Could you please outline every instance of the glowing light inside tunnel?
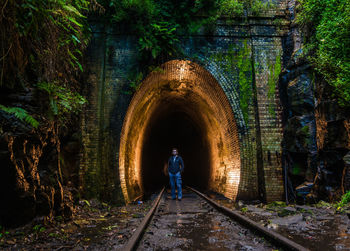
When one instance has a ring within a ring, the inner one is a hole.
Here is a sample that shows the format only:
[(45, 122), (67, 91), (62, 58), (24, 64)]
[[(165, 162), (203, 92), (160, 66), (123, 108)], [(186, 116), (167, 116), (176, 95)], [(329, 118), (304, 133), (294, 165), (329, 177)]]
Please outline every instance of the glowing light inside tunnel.
[(124, 122), (120, 141), (119, 166), (121, 185), (125, 199), (127, 203), (143, 193), (145, 185), (143, 179), (145, 172), (154, 172), (142, 165), (142, 152), (149, 137), (150, 131), (155, 121), (163, 121), (166, 113), (175, 112), (189, 119), (200, 135), (208, 152), (208, 170), (202, 170), (208, 173), (208, 183), (206, 187), (223, 194), (232, 199), (236, 199), (240, 177), (241, 163), (239, 141), (234, 115), (226, 96), (218, 83), (210, 73), (200, 66), (190, 61), (174, 60), (168, 62), (161, 66), (161, 71), (151, 73), (143, 82), (130, 103)]

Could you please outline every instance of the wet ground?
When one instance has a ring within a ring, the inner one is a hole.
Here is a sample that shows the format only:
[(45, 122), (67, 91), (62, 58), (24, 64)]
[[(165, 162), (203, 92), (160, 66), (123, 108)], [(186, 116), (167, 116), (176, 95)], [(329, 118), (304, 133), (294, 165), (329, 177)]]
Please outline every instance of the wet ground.
[[(0, 250), (123, 250), (124, 246), (149, 210), (157, 194), (154, 194), (146, 200), (120, 207), (113, 207), (95, 200), (81, 201), (76, 207), (73, 219), (67, 223), (57, 216), (54, 221), (44, 223), (43, 218), (38, 218), (25, 226), (13, 229), (5, 229), (0, 227)], [(159, 209), (140, 243), (139, 250), (276, 250), (272, 246), (229, 218), (219, 213), (195, 194), (184, 191), (184, 197), (182, 201), (170, 200), (169, 189), (161, 200)], [(293, 205), (286, 205), (282, 202), (276, 202), (268, 205), (242, 202), (234, 203), (221, 195), (207, 192), (207, 195), (225, 206), (238, 209), (243, 214), (264, 226), (287, 237), (312, 250), (350, 250), (350, 219), (346, 212), (338, 212), (328, 203), (322, 203), (313, 206)]]
[(220, 195), (207, 191), (207, 195), (221, 204), (227, 207), (240, 210), (241, 213), (268, 228), (283, 235), (288, 238), (311, 250), (328, 250), (326, 251), (350, 250), (350, 220), (347, 211), (340, 212), (327, 203), (322, 202), (314, 205), (299, 205), (293, 204), (287, 205), (283, 202), (277, 202), (266, 205), (262, 204), (246, 204), (242, 202), (235, 203)]
[(271, 250), (276, 249), (271, 245), (262, 238), (255, 235), (249, 230), (243, 227), (215, 210), (206, 202), (195, 194), (185, 190), (182, 201), (172, 200), (168, 192), (162, 199), (159, 208), (141, 241), (138, 250)]
[(64, 223), (60, 217), (56, 217), (54, 221), (48, 223), (44, 223), (42, 218), (38, 218), (25, 226), (13, 229), (0, 229), (0, 250), (113, 250), (122, 248), (138, 226), (151, 207), (153, 202), (154, 196), (139, 204), (135, 203), (120, 207), (113, 207), (95, 200), (85, 201), (80, 202), (76, 209), (72, 220)]

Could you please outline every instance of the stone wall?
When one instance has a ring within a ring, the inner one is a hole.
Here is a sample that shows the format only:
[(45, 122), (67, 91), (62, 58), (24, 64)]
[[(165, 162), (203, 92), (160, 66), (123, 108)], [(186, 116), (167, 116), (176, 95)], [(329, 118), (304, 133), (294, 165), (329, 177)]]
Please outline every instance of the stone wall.
[[(283, 56), (282, 49), (282, 41), (285, 34), (286, 22), (283, 12), (270, 12), (260, 17), (250, 17), (246, 20), (218, 20), (215, 30), (208, 34), (203, 31), (195, 36), (182, 36), (181, 43), (184, 53), (180, 59), (185, 59), (199, 64), (211, 74), (218, 82), (227, 97), (232, 109), (237, 124), (241, 156), (241, 177), (238, 197), (245, 199), (253, 199), (260, 198), (270, 200), (282, 199), (283, 194), (282, 155), (281, 142), (282, 138), (281, 119), (281, 107), (279, 99), (278, 76), (273, 75), (279, 66), (278, 61)], [(84, 146), (81, 156), (80, 172), (82, 188), (86, 195), (93, 196), (104, 194), (105, 198), (113, 201), (120, 200), (119, 159), (119, 143), (122, 125), (131, 97), (128, 78), (138, 70), (146, 65), (139, 65), (137, 58), (137, 41), (135, 36), (124, 31), (118, 31), (117, 27), (106, 27), (96, 22), (92, 22), (93, 38), (87, 55), (88, 75), (86, 86), (86, 93), (89, 97), (89, 103), (82, 121), (82, 127)], [(251, 96), (248, 100), (248, 110), (242, 109), (242, 94), (240, 90), (242, 83), (251, 89)], [(241, 58), (240, 64), (235, 64), (229, 69), (225, 66), (231, 54)], [(242, 70), (242, 65), (247, 67)]]
[(297, 16), (297, 0), (288, 1), (291, 24), (288, 34), (283, 40), (284, 62), (284, 71), (281, 75), (281, 89), (284, 114), (284, 138), (283, 142), (284, 154), (284, 166), (288, 176), (288, 190), (289, 198), (293, 200), (299, 197), (295, 190), (306, 190), (311, 203), (320, 198), (332, 200), (336, 198), (347, 189), (348, 172), (343, 157), (349, 152), (349, 132), (347, 128), (349, 115), (349, 110), (339, 107), (336, 100), (332, 95), (332, 89), (321, 77), (317, 75), (303, 55), (303, 32), (295, 21)]

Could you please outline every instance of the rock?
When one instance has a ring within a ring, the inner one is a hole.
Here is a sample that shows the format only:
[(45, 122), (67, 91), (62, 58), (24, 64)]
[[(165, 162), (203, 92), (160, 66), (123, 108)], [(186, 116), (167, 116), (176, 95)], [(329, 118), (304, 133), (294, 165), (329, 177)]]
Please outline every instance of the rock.
[(267, 225), (267, 228), (270, 229), (277, 229), (278, 227), (278, 225), (273, 223), (271, 223)]
[(312, 188), (313, 188), (313, 183), (311, 182), (305, 182), (295, 188), (296, 191), (298, 195), (303, 196), (304, 196), (310, 193)]
[(284, 128), (284, 141), (286, 150), (295, 153), (308, 153), (312, 149), (316, 147), (316, 141), (314, 140), (315, 120), (314, 115), (304, 115), (302, 116), (295, 116), (289, 119), (286, 124)]
[(316, 220), (320, 221), (327, 220), (334, 220), (334, 217), (327, 216), (323, 215), (319, 216), (316, 216)]
[(305, 211), (309, 210), (313, 210), (316, 208), (304, 205), (297, 205), (294, 207), (300, 211), (306, 210)]
[(251, 205), (247, 205), (246, 208), (247, 208), (249, 212), (258, 213), (264, 212), (264, 209), (256, 207)]
[(302, 214), (298, 214), (298, 215), (289, 216), (285, 217), (279, 217), (271, 220), (271, 223), (283, 226), (288, 226), (288, 225), (297, 223), (303, 220), (303, 218)]
[(303, 73), (288, 83), (287, 90), (288, 97), (290, 109), (294, 115), (298, 116), (306, 114), (313, 112), (315, 106), (314, 101), (314, 93), (313, 82), (307, 74)]
[(283, 209), (291, 212), (296, 212), (297, 211), (296, 208), (288, 206), (289, 207), (286, 207)]
[(291, 207), (287, 206), (289, 207), (282, 208), (282, 210), (278, 212), (278, 216), (283, 217), (288, 215), (295, 214), (295, 213), (297, 210), (295, 208)]
[(265, 210), (264, 209), (249, 205), (245, 208), (247, 208), (248, 212), (250, 212), (256, 215), (267, 217), (273, 216), (277, 214), (276, 213), (272, 213)]

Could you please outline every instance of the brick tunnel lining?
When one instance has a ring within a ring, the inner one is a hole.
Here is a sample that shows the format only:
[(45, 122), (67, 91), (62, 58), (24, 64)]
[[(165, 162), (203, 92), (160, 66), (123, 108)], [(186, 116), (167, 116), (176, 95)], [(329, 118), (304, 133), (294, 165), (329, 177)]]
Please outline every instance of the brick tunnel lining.
[(205, 123), (200, 117), (191, 116), (191, 112), (188, 112), (189, 109), (195, 112), (196, 108), (189, 102), (185, 100), (179, 104), (169, 103), (169, 101), (161, 105), (162, 109), (154, 113), (145, 132), (145, 138), (142, 146), (141, 165), (141, 177), (144, 190), (144, 193), (151, 192), (169, 183), (166, 173), (166, 164), (171, 152), (171, 148), (176, 147), (179, 151), (179, 155), (183, 158), (185, 166), (185, 170), (182, 176), (183, 184), (193, 186), (203, 190), (208, 188), (210, 173), (210, 152)]
[[(157, 153), (146, 153), (145, 142), (151, 140), (153, 127), (153, 136), (156, 128), (151, 124), (157, 121), (162, 121), (166, 124), (170, 118), (166, 115), (169, 111), (178, 112), (179, 120), (183, 120), (190, 127), (198, 128), (194, 132), (200, 136), (194, 138), (206, 139), (207, 143), (204, 144), (204, 152), (208, 152), (209, 171), (202, 172), (204, 179), (193, 185), (202, 186), (208, 183), (208, 188), (223, 194), (232, 199), (236, 198), (241, 177), (241, 167), (240, 144), (235, 120), (231, 106), (222, 88), (211, 74), (199, 65), (189, 61), (181, 60), (172, 60), (160, 66), (161, 70), (151, 73), (142, 83), (133, 97), (124, 120), (120, 141), (119, 156), (119, 168), (120, 180), (125, 200), (131, 201), (144, 193), (145, 188), (152, 189), (150, 177), (151, 163), (153, 158), (145, 159), (146, 155), (153, 156)], [(196, 177), (188, 172), (186, 167), (186, 179), (194, 181)], [(189, 163), (196, 162), (196, 158), (188, 157)], [(184, 150), (191, 143), (187, 141)], [(201, 145), (196, 139), (197, 145)], [(170, 149), (164, 149), (169, 153)], [(192, 152), (192, 156), (198, 154)], [(192, 166), (193, 170), (199, 170)], [(208, 182), (206, 176), (209, 175)]]

